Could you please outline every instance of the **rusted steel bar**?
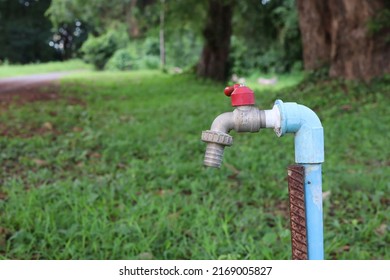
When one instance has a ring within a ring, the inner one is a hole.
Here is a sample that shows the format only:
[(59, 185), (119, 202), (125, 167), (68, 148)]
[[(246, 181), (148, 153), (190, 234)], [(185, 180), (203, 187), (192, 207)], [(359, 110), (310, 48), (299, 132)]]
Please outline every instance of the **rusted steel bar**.
[(304, 166), (300, 165), (290, 165), (288, 168), (288, 187), (289, 191), (290, 213), (291, 238), (292, 246), (292, 260), (308, 260), (307, 240), (306, 223), (305, 208), (304, 187), (305, 177), (304, 170)]

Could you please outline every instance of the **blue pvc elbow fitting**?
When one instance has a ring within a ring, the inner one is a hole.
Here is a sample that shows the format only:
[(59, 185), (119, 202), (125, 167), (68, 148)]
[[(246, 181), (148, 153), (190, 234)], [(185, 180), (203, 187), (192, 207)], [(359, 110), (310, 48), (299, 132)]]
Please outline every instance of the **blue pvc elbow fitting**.
[(281, 100), (276, 100), (275, 104), (279, 109), (281, 117), (281, 126), (280, 131), (277, 132), (278, 136), (282, 136), (286, 133), (295, 133), (295, 159), (296, 163), (320, 163), (324, 162), (324, 136), (322, 124), (317, 115), (308, 107), (292, 102), (283, 103)]

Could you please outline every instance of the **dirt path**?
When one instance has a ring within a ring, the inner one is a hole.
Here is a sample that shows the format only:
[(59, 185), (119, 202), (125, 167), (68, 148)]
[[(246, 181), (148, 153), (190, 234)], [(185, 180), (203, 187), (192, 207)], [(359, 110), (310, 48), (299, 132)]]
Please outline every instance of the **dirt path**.
[[(27, 106), (33, 102), (54, 102), (61, 101), (71, 105), (86, 106), (85, 100), (80, 99), (76, 94), (67, 93), (65, 94), (61, 94), (60, 89), (59, 79), (68, 73), (51, 73), (49, 74), (24, 76), (4, 79), (0, 79), (0, 115), (4, 113), (5, 115), (10, 110), (17, 109), (16, 106)], [(51, 127), (51, 123), (49, 128), (44, 125), (41, 127), (27, 124), (28, 122), (20, 124), (21, 126), (16, 127), (11, 125), (8, 125), (7, 122), (0, 122), (0, 136), (28, 138), (38, 134), (53, 133), (57, 135), (59, 132)], [(55, 115), (58, 113), (54, 110), (48, 114)], [(54, 109), (58, 104), (53, 103)]]
[(71, 72), (54, 72), (52, 73), (40, 74), (23, 76), (7, 78), (0, 78), (0, 96), (5, 93), (9, 93), (14, 92), (16, 93), (32, 87), (36, 88), (38, 85), (42, 85), (51, 84), (56, 81), (57, 81), (62, 77), (69, 74)]
[(53, 72), (51, 73), (30, 75), (7, 78), (0, 78), (0, 109), (6, 109), (10, 103), (26, 104), (24, 103), (42, 100), (52, 100), (58, 98), (58, 90), (59, 84), (58, 82), (60, 78), (75, 72)]

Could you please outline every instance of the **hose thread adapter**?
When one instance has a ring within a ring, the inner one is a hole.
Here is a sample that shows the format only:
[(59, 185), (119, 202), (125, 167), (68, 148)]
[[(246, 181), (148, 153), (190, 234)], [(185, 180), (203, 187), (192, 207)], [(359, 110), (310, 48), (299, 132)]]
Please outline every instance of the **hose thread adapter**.
[(228, 134), (222, 132), (216, 131), (207, 130), (202, 132), (202, 136), (201, 139), (208, 144), (206, 150), (204, 161), (204, 165), (209, 167), (220, 168), (222, 162), (223, 154), (225, 146), (231, 146), (233, 143), (233, 137)]

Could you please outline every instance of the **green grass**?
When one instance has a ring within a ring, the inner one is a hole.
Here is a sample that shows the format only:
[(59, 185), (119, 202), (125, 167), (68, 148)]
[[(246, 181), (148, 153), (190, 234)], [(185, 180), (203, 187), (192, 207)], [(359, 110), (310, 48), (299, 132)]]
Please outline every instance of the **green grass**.
[(75, 60), (71, 60), (64, 62), (53, 62), (36, 64), (20, 65), (0, 65), (0, 78), (28, 75), (35, 74), (40, 74), (54, 72), (58, 72), (80, 70), (91, 70), (92, 68), (91, 66), (78, 59), (73, 59)]
[[(277, 138), (272, 130), (254, 134), (232, 134), (235, 142), (233, 147), (225, 149), (224, 164), (220, 170), (202, 168), (205, 145), (200, 140), (200, 131), (208, 129), (215, 116), (231, 109), (229, 99), (223, 96), (223, 86), (184, 75), (172, 76), (156, 72), (106, 73), (85, 73), (62, 80), (61, 99), (31, 103), (25, 106), (15, 105), (0, 113), (1, 131), (7, 130), (7, 136), (0, 137), (0, 193), (4, 194), (0, 202), (0, 257), (7, 259), (287, 259), (291, 257), (286, 167), (294, 161), (292, 136)], [(264, 108), (270, 108), (276, 98), (302, 103), (314, 109), (323, 121), (326, 143), (326, 161), (323, 167), (323, 189), (331, 194), (324, 203), (326, 258), (345, 259), (389, 259), (389, 194), (390, 186), (389, 137), (389, 78), (369, 86), (335, 81), (304, 84), (279, 91), (256, 88), (257, 102)]]

